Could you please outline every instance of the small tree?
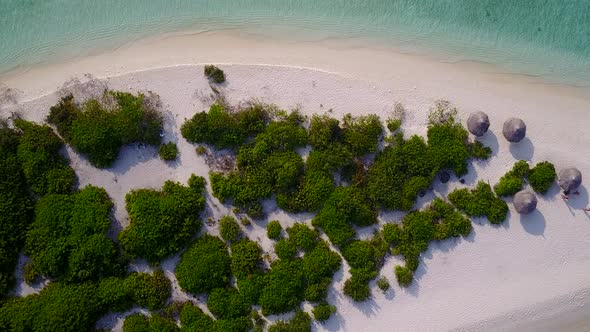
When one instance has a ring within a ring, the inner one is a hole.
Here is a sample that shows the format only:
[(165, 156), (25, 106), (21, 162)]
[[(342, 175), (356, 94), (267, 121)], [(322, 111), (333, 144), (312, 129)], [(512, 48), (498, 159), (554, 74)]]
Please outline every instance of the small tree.
[(176, 144), (172, 142), (170, 142), (160, 146), (159, 150), (159, 154), (160, 158), (166, 161), (169, 161), (176, 160), (178, 155), (178, 148)]
[(211, 81), (217, 84), (221, 84), (221, 83), (225, 82), (225, 75), (223, 71), (217, 67), (213, 65), (206, 65), (204, 68), (204, 75)]

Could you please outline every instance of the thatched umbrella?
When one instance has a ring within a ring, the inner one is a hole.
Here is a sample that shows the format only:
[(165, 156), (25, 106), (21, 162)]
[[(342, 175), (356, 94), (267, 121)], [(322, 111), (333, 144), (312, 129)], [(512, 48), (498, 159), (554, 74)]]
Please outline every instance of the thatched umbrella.
[(576, 168), (572, 167), (570, 168), (566, 168), (559, 171), (558, 178), (558, 184), (564, 191), (568, 192), (576, 189), (581, 184), (582, 180), (582, 173)]
[(487, 131), (490, 125), (489, 119), (486, 113), (480, 111), (476, 111), (478, 112), (471, 113), (467, 121), (467, 126), (470, 133), (476, 136), (483, 136)]
[(528, 214), (535, 210), (537, 205), (537, 199), (534, 194), (527, 190), (523, 190), (515, 194), (513, 201), (514, 206), (516, 210), (519, 214)]
[(503, 129), (503, 134), (506, 139), (510, 142), (518, 142), (522, 140), (525, 136), (526, 132), (526, 125), (521, 119), (517, 118), (509, 118), (504, 122)]

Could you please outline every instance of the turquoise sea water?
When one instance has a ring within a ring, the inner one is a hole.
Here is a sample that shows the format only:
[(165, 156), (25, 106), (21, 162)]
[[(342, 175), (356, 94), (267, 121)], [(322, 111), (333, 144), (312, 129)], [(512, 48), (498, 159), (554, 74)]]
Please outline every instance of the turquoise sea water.
[(0, 73), (19, 67), (63, 59), (115, 47), (123, 43), (155, 34), (184, 30), (208, 31), (232, 28), (263, 35), (284, 36), (294, 39), (315, 41), (330, 38), (365, 38), (405, 52), (434, 53), (441, 59), (449, 61), (471, 60), (497, 64), (509, 72), (540, 76), (546, 80), (590, 87), (590, 0), (231, 0), (0, 0)]

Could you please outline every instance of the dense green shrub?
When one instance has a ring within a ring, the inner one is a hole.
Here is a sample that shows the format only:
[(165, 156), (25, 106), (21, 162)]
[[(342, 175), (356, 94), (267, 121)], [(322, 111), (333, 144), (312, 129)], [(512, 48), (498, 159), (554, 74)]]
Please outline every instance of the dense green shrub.
[(299, 248), (306, 251), (312, 250), (319, 241), (319, 233), (305, 224), (301, 223), (295, 223), (290, 227), (288, 227), (286, 231), (289, 236), (289, 240), (291, 241)]
[(520, 160), (514, 164), (513, 168), (503, 176), (500, 179), (498, 183), (494, 186), (494, 190), (498, 196), (512, 196), (516, 193), (522, 189), (523, 183), (523, 178), (527, 176), (530, 172), (528, 163), (524, 160)]
[(86, 101), (81, 108), (77, 107), (71, 95), (63, 98), (59, 103), (51, 107), (47, 121), (56, 126), (61, 136), (78, 151), (88, 156), (89, 161), (96, 167), (110, 167), (117, 157), (120, 149), (123, 145), (136, 142), (154, 145), (160, 145), (160, 136), (163, 126), (163, 118), (161, 114), (145, 101), (145, 95), (141, 94), (136, 96), (129, 93), (112, 91), (105, 91), (105, 98), (114, 98), (117, 106), (113, 109), (109, 109), (98, 101), (93, 99)]
[(158, 152), (161, 159), (167, 161), (172, 161), (177, 159), (178, 152), (178, 148), (176, 144), (173, 142), (168, 142), (170, 143), (162, 144), (160, 147)]
[(502, 223), (506, 218), (508, 211), (508, 207), (506, 203), (495, 195), (490, 186), (490, 185), (480, 180), (474, 189), (470, 191), (467, 189), (458, 189), (452, 192), (448, 195), (448, 199), (460, 210), (461, 210), (470, 216), (486, 216), (489, 221), (494, 224)]
[(38, 294), (20, 298), (16, 298), (5, 303), (0, 309), (0, 331), (23, 331), (50, 332), (57, 331), (72, 332), (92, 330), (97, 320), (109, 310), (109, 306), (105, 303), (99, 301), (96, 295), (97, 291), (96, 286), (88, 283), (67, 285), (59, 283), (51, 283)]
[(321, 322), (325, 322), (326, 321), (330, 318), (332, 314), (336, 312), (336, 307), (331, 305), (327, 303), (320, 303), (314, 307), (312, 312), (315, 319), (316, 320)]
[(174, 332), (180, 330), (176, 324), (172, 321), (166, 319), (158, 314), (153, 314), (149, 317), (146, 316), (140, 313), (136, 313), (126, 317), (123, 324), (123, 332)]
[(207, 307), (213, 315), (219, 319), (229, 319), (247, 316), (250, 314), (251, 310), (250, 304), (242, 295), (238, 293), (236, 289), (230, 288), (217, 288), (212, 290), (207, 299)]
[(210, 81), (215, 83), (218, 84), (225, 82), (225, 75), (223, 71), (217, 67), (213, 65), (206, 65), (204, 68), (204, 74)]
[(19, 253), (24, 246), (26, 231), (33, 217), (33, 203), (29, 195), (25, 177), (18, 161), (17, 152), (20, 136), (15, 130), (8, 128), (6, 124), (0, 121), (0, 302), (6, 296), (15, 283), (15, 271)]
[(369, 281), (375, 278), (377, 274), (377, 272), (373, 270), (364, 268), (365, 269), (351, 269), (351, 277), (345, 281), (343, 289), (344, 294), (350, 297), (355, 301), (359, 302), (367, 300), (371, 295), (370, 289), (368, 285)]
[(203, 178), (192, 175), (188, 181), (188, 187), (172, 181), (166, 181), (161, 191), (150, 189), (141, 189), (132, 191), (126, 195), (126, 206), (130, 219), (130, 226), (121, 231), (119, 235), (119, 240), (126, 251), (133, 256), (142, 257), (153, 263), (179, 251), (186, 246), (192, 237), (199, 231), (201, 224), (199, 213), (204, 207), (205, 200), (202, 195), (205, 184)]
[(545, 161), (536, 164), (530, 171), (528, 178), (529, 182), (534, 190), (539, 193), (544, 194), (547, 192), (554, 182), (556, 178), (556, 174), (554, 166), (549, 162)]
[(278, 321), (274, 324), (269, 327), (269, 332), (311, 332), (311, 318), (308, 314), (303, 311), (299, 309), (295, 313), (295, 314), (288, 322), (282, 321)]
[(194, 331), (215, 331), (216, 326), (216, 322), (209, 316), (203, 312), (200, 308), (196, 306), (191, 303), (186, 303), (182, 308), (180, 314), (181, 331), (193, 332)]
[(76, 176), (72, 168), (68, 165), (68, 161), (59, 154), (63, 146), (62, 140), (55, 134), (51, 128), (45, 125), (40, 125), (22, 120), (15, 120), (15, 126), (23, 133), (20, 137), (17, 151), (19, 163), (21, 163), (23, 172), (31, 189), (38, 195), (43, 195), (53, 193), (62, 194), (69, 193), (73, 190), (76, 180)]
[(305, 281), (305, 285), (304, 297), (310, 301), (317, 302), (325, 299), (327, 289), (331, 282), (333, 275), (341, 268), (341, 258), (336, 252), (331, 251), (327, 243), (322, 241), (311, 250), (305, 253), (302, 264), (302, 267)]
[(256, 242), (245, 239), (231, 245), (231, 269), (234, 276), (239, 279), (247, 277), (261, 272), (262, 256), (261, 258), (262, 250)]
[(295, 258), (297, 254), (297, 247), (295, 243), (289, 239), (280, 239), (274, 246), (275, 254), (277, 255), (279, 259), (285, 260), (289, 260)]
[(304, 295), (304, 276), (300, 261), (296, 260), (279, 260), (272, 263), (271, 270), (265, 275), (266, 281), (258, 302), (262, 309), (263, 315), (284, 313), (295, 309), (303, 299)]
[(35, 211), (36, 217), (28, 232), (25, 251), (30, 258), (35, 269), (47, 277), (74, 282), (97, 280), (103, 277), (121, 274), (125, 270), (115, 243), (105, 236), (110, 224), (110, 215), (113, 204), (104, 189), (91, 186), (87, 186), (79, 192), (71, 195), (59, 194), (52, 194), (44, 196), (37, 202)]
[(344, 141), (350, 146), (352, 154), (359, 156), (369, 153), (376, 152), (379, 138), (381, 138), (383, 134), (383, 127), (379, 118), (377, 115), (373, 114), (365, 116), (354, 117), (350, 114), (346, 114), (343, 119), (343, 135)]
[(338, 245), (342, 245), (354, 237), (355, 233), (351, 225), (365, 226), (375, 224), (377, 220), (376, 208), (370, 202), (363, 191), (359, 188), (351, 186), (349, 187), (337, 187), (312, 222), (313, 226), (322, 228), (333, 244)]
[(216, 321), (216, 325), (217, 331), (224, 332), (249, 332), (253, 326), (252, 322), (249, 317), (237, 317), (239, 318), (227, 319), (221, 319)]
[(399, 266), (396, 266), (394, 271), (398, 282), (400, 286), (405, 287), (409, 286), (412, 283), (413, 279), (413, 274), (412, 270), (406, 267), (401, 266), (397, 265)]
[(376, 283), (379, 288), (384, 292), (385, 292), (390, 289), (390, 284), (388, 280), (385, 276), (382, 276), (382, 277), (378, 279)]
[(267, 233), (268, 238), (271, 239), (279, 241), (282, 236), (282, 227), (279, 222), (280, 221), (274, 220), (268, 223), (266, 227)]
[(223, 239), (228, 242), (233, 243), (238, 241), (243, 235), (242, 231), (236, 220), (232, 216), (226, 215), (220, 219), (219, 224), (220, 222), (220, 234)]
[(263, 288), (265, 284), (265, 275), (261, 274), (252, 274), (237, 280), (237, 286), (239, 291), (250, 304), (257, 304)]
[(488, 159), (491, 155), (492, 151), (490, 147), (487, 147), (483, 145), (480, 141), (476, 141), (472, 143), (469, 143), (468, 147), (471, 157), (478, 159), (484, 159), (484, 160)]
[(171, 284), (169, 279), (164, 274), (162, 270), (158, 269), (151, 275), (144, 273), (135, 273), (126, 278), (124, 282), (125, 285), (133, 302), (142, 307), (145, 307), (151, 310), (155, 310), (163, 308), (171, 294)]
[(211, 291), (212, 289), (225, 287), (229, 282), (231, 274), (231, 260), (225, 244), (217, 237), (205, 234), (194, 243), (183, 253), (175, 271), (180, 287), (186, 291), (195, 294), (199, 294)]

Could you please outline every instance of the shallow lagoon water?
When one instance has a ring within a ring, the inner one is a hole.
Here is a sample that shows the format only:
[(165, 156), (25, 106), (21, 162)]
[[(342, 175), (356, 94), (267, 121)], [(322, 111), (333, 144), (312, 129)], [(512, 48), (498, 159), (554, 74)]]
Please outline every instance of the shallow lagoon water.
[(346, 39), (365, 40), (392, 47), (401, 52), (432, 55), (443, 61), (476, 61), (498, 65), (501, 71), (542, 77), (545, 81), (590, 86), (590, 0), (356, 0), (232, 0), (207, 1), (203, 0), (42, 0), (0, 0), (0, 73), (23, 67), (80, 56), (115, 48), (125, 43), (148, 36), (186, 30), (201, 32), (234, 29), (263, 36), (294, 39), (300, 41), (321, 41), (327, 39)]

